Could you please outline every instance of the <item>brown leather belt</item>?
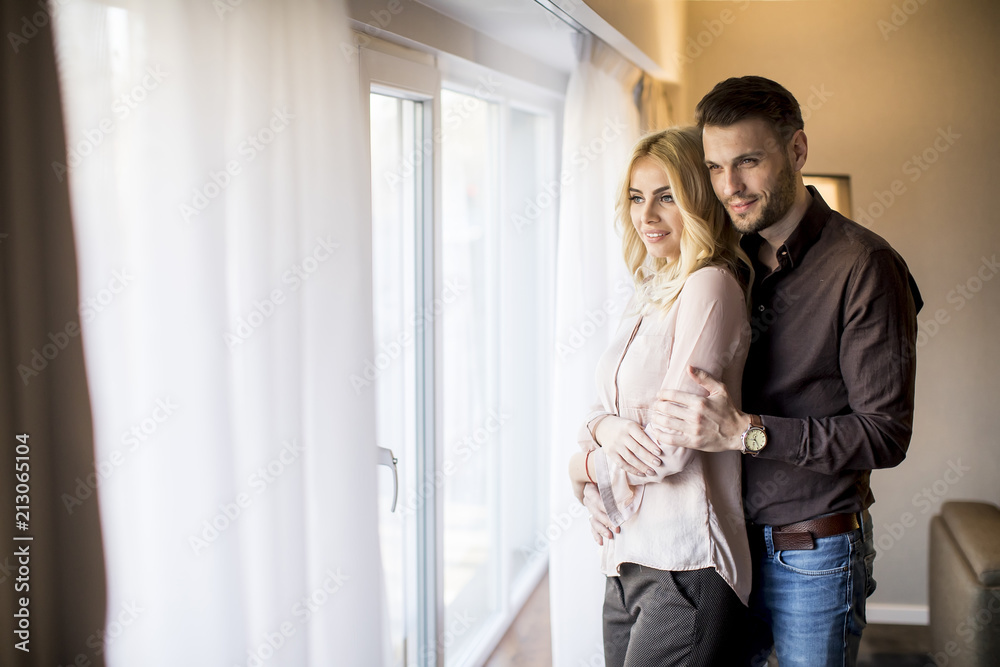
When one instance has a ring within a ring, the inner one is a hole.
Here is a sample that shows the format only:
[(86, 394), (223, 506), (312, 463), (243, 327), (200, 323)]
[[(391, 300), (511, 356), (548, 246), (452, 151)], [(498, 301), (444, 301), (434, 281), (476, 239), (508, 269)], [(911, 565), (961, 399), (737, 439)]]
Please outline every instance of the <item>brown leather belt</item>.
[(772, 527), (772, 543), (775, 551), (786, 550), (810, 550), (815, 548), (814, 539), (839, 535), (859, 528), (857, 513), (843, 513), (781, 526)]

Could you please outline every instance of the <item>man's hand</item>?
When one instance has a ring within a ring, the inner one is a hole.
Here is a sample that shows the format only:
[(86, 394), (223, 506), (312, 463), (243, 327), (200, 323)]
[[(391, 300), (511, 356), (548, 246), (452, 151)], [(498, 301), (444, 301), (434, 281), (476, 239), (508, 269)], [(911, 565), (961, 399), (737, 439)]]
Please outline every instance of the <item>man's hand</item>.
[(741, 436), (749, 424), (749, 415), (737, 410), (724, 384), (704, 371), (689, 366), (688, 372), (695, 382), (706, 389), (709, 395), (705, 397), (677, 390), (664, 390), (658, 394), (658, 399), (650, 407), (649, 419), (657, 433), (659, 442), (664, 445), (679, 446), (709, 452), (716, 452), (742, 449)]
[(605, 539), (613, 539), (614, 533), (620, 533), (620, 527), (613, 527), (605, 508), (598, 489), (596, 485), (587, 482), (584, 489), (584, 499), (583, 503), (590, 513), (590, 524), (593, 536), (598, 545), (603, 545)]

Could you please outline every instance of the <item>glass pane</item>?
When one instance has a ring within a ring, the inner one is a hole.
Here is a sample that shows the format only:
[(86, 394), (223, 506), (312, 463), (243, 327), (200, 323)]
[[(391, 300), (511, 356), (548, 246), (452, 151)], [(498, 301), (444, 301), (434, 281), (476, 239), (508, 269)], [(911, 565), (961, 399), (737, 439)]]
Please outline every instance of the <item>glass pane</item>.
[(415, 416), (414, 301), (414, 237), (418, 218), (419, 188), (422, 181), (421, 166), (413, 164), (414, 147), (421, 143), (422, 107), (420, 103), (372, 93), (370, 97), (371, 116), (373, 299), (375, 357), (364, 362), (364, 372), (354, 381), (356, 390), (365, 391), (374, 385), (377, 412), (376, 437), (378, 445), (392, 450), (398, 460), (399, 490), (396, 511), (391, 513), (393, 487), (392, 474), (388, 468), (379, 467), (379, 526), (384, 574), (387, 616), (392, 645), (387, 665), (406, 665), (407, 635), (413, 631), (408, 625), (407, 604), (413, 593), (413, 582), (409, 580), (415, 558), (413, 547), (414, 514), (417, 510), (412, 463), (415, 459)]
[(549, 462), (547, 436), (549, 350), (553, 347), (549, 338), (555, 230), (559, 198), (559, 186), (554, 171), (554, 144), (551, 118), (516, 109), (510, 111), (506, 147), (506, 198), (508, 215), (502, 226), (500, 337), (500, 377), (504, 422), (502, 434), (504, 504), (508, 576), (512, 590), (526, 566), (546, 557), (547, 539), (541, 537), (547, 530)]
[(495, 274), (497, 239), (497, 106), (475, 97), (451, 91), (442, 91), (443, 290), (439, 297), (443, 307), (443, 460), (439, 468), (444, 475), (444, 595), (445, 613), (442, 642), (449, 666), (472, 644), (499, 607), (498, 435), (500, 431), (496, 374), (496, 322), (497, 306)]

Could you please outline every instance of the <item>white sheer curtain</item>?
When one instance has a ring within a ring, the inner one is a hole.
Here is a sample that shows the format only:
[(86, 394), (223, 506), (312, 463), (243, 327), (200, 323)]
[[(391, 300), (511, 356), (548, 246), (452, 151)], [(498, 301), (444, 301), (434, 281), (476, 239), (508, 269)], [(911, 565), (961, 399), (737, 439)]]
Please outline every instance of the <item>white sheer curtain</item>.
[(564, 171), (560, 205), (557, 276), (555, 402), (551, 491), (552, 518), (545, 534), (550, 541), (550, 598), (553, 660), (555, 666), (603, 665), (601, 618), (605, 577), (600, 572), (597, 548), (591, 536), (586, 512), (574, 498), (566, 473), (569, 456), (578, 449), (576, 437), (580, 423), (596, 399), (595, 372), (597, 361), (615, 330), (632, 285), (620, 254), (620, 240), (614, 229), (614, 198), (630, 149), (639, 136), (639, 118), (632, 93), (641, 72), (604, 43), (590, 36), (581, 41), (579, 68), (571, 76), (566, 98), (562, 162)]
[[(53, 178), (69, 178), (80, 271), (82, 332), (93, 404), (98, 488), (108, 571), (108, 638), (105, 645), (109, 665), (369, 665), (381, 662), (379, 566), (375, 496), (374, 409), (370, 393), (356, 396), (348, 380), (359, 359), (372, 357), (370, 230), (358, 215), (365, 188), (358, 120), (358, 85), (341, 1), (60, 0), (54, 17), (70, 160), (53, 166)], [(83, 490), (64, 496), (69, 512), (76, 502), (97, 502)]]

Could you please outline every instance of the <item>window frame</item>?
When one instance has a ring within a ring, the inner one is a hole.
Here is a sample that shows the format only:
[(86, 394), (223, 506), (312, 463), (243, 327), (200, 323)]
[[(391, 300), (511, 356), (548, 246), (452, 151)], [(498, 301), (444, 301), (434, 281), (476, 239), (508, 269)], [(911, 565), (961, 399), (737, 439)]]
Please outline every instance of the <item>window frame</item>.
[[(424, 665), (427, 657), (435, 656), (434, 665), (442, 665), (442, 657), (439, 651), (443, 614), (437, 602), (441, 599), (443, 579), (440, 555), (443, 551), (442, 510), (435, 485), (427, 485), (427, 492), (415, 509), (415, 530), (406, 537), (406, 548), (415, 555), (415, 562), (405, 563), (407, 583), (405, 616), (407, 628), (414, 628), (415, 643), (408, 643), (405, 649), (406, 664)], [(431, 113), (424, 113), (424, 136), (434, 138), (440, 127), (440, 74), (435, 68), (419, 62), (365, 47), (359, 47), (359, 63), (365, 138), (370, 137), (371, 130), (369, 98), (372, 92), (410, 99), (426, 104)], [(411, 477), (413, 481), (425, 479), (429, 470), (432, 479), (442, 451), (442, 442), (436, 427), (441, 421), (442, 413), (440, 391), (435, 379), (441, 376), (441, 329), (432, 321), (415, 333), (416, 377), (423, 381), (417, 392), (416, 420), (417, 424), (416, 448)], [(442, 281), (438, 264), (435, 260), (441, 253), (440, 163), (432, 158), (429, 179), (424, 179), (421, 190), (421, 217), (424, 223), (415, 238), (416, 310), (422, 313), (424, 305), (433, 303), (435, 291)], [(371, 220), (371, 182), (366, 180), (365, 219)], [(365, 174), (371, 172), (370, 147), (366, 152)]]
[[(422, 281), (416, 288), (424, 304), (430, 304), (443, 286), (443, 226), (442, 167), (438, 145), (442, 130), (442, 89), (473, 95), (498, 106), (498, 226), (489, 232), (490, 255), (495, 263), (488, 286), (499, 305), (504, 229), (520, 211), (510, 209), (506, 190), (507, 140), (511, 109), (548, 117), (551, 121), (548, 142), (551, 179), (559, 181), (564, 92), (549, 90), (468, 61), (442, 54), (424, 53), (377, 39), (365, 39), (358, 48), (365, 137), (371, 137), (369, 93), (373, 92), (411, 99), (427, 104), (432, 113), (425, 114), (425, 137), (432, 137), (432, 154), (423, 156), (431, 179), (423, 184), (423, 214), (431, 223), (418, 241), (426, 251), (417, 253), (418, 273)], [(407, 563), (407, 628), (415, 628), (415, 645), (406, 646), (407, 664), (445, 666), (444, 544), (444, 513), (443, 490), (433, 486), (418, 509), (414, 539), (406, 546), (415, 548), (416, 563), (412, 570)], [(443, 379), (443, 328), (434, 322), (424, 327), (423, 340), (417, 340), (417, 371), (424, 381), (418, 389), (418, 450), (414, 470), (417, 480), (432, 478), (437, 465), (444, 461), (443, 421), (444, 417)], [(447, 665), (484, 665), (547, 570), (547, 556), (527, 564), (513, 581), (510, 575), (511, 542), (506, 517), (501, 514), (497, 537), (499, 605), (493, 620), (456, 659), (447, 659)], [(546, 273), (542, 311), (549, 314), (543, 319), (542, 344), (548, 362), (540, 389), (541, 414), (550, 415), (554, 321), (556, 223), (544, 235), (546, 246), (539, 261)], [(507, 466), (503, 433), (493, 452), (494, 469), (501, 471)], [(543, 531), (548, 512), (548, 489), (539, 494), (546, 502), (533, 517)], [(499, 83), (495, 91), (477, 92), (484, 79)], [(547, 438), (551, 425), (548, 420), (536, 426), (541, 440)], [(371, 185), (369, 181), (366, 201), (367, 219), (371, 219)], [(368, 172), (371, 168), (371, 152), (366, 152)], [(499, 495), (505, 482), (502, 477), (496, 489)], [(558, 201), (551, 215), (558, 221)], [(548, 451), (538, 453), (547, 463)], [(501, 394), (499, 375), (495, 394)], [(490, 351), (499, 355), (499, 345)], [(490, 363), (499, 364), (499, 356)]]

